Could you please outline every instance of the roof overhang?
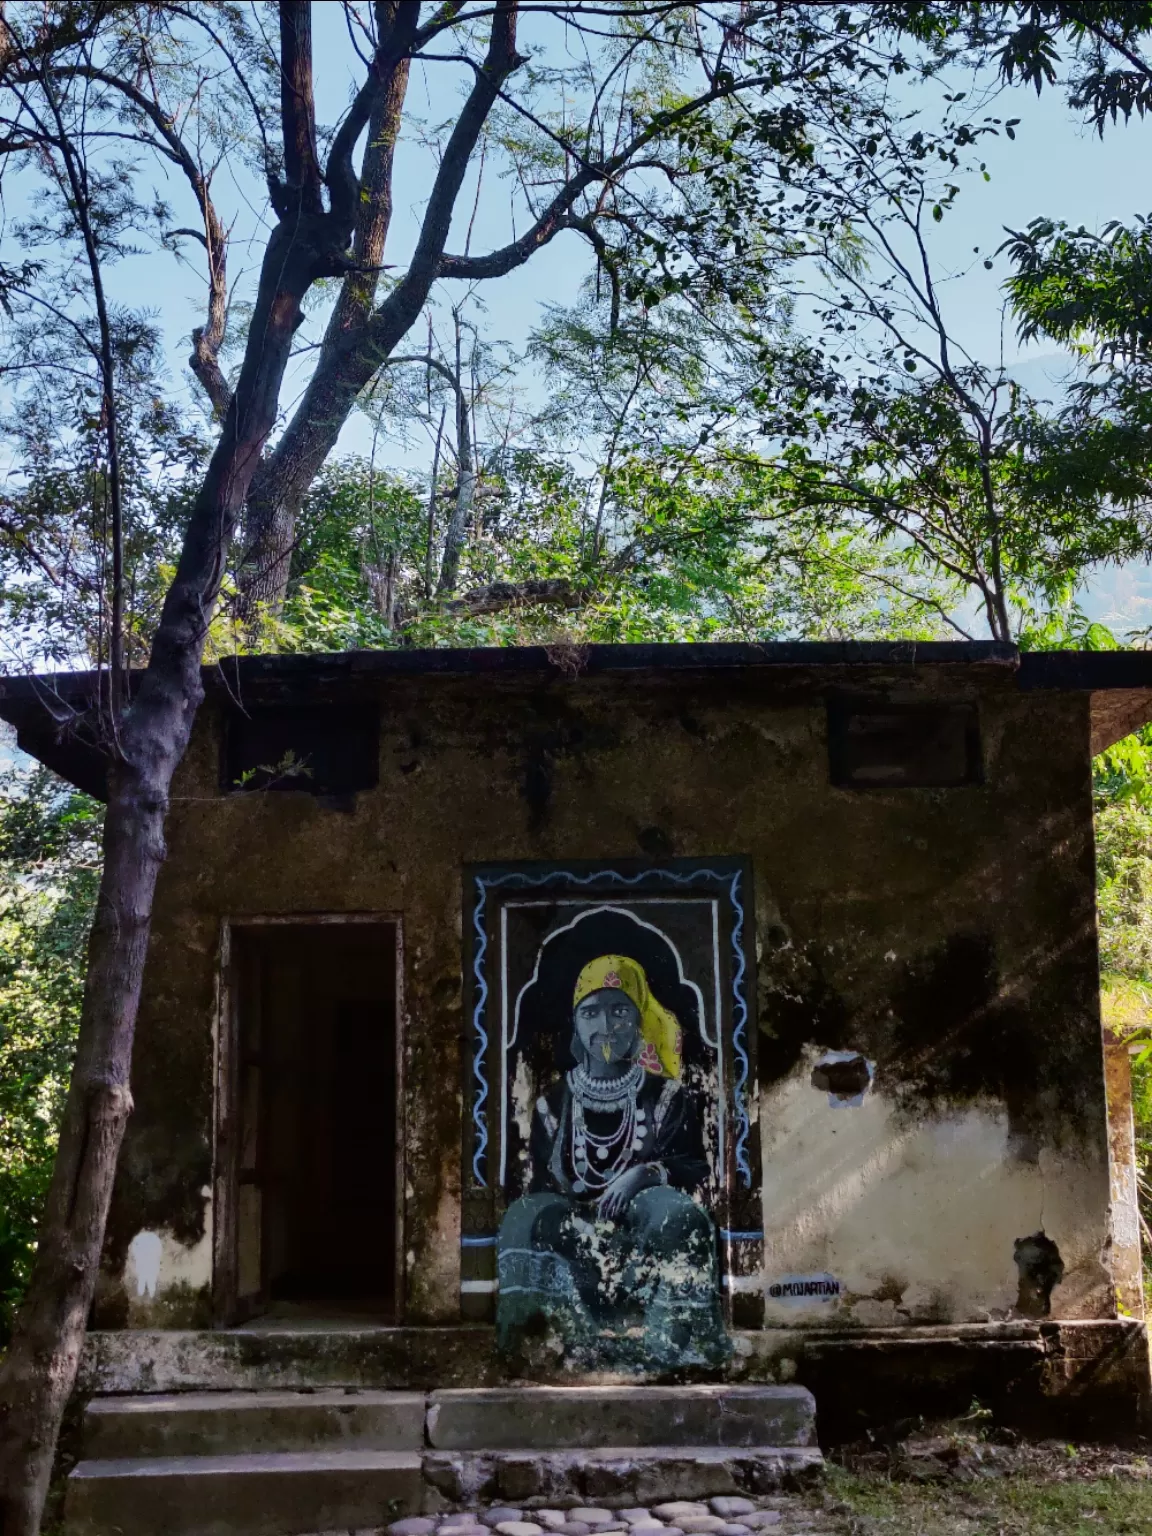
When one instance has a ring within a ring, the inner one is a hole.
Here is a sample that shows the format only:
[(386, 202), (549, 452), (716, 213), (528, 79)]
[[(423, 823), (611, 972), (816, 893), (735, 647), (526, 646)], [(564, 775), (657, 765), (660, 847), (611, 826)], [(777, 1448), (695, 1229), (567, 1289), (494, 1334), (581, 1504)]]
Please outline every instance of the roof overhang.
[[(669, 644), (365, 651), (331, 654), (262, 655), (227, 658), (203, 670), (206, 695), (220, 703), (316, 703), (367, 695), (388, 679), (473, 677), (486, 679), (570, 681), (582, 677), (650, 675), (654, 681), (677, 674), (744, 673), (781, 682), (814, 671), (832, 688), (855, 682), (889, 687), (903, 675), (911, 679), (926, 668), (994, 670), (1021, 691), (1050, 690), (1090, 695), (1092, 722), (1091, 751), (1095, 754), (1152, 719), (1152, 651), (1019, 653), (1015, 646), (989, 642), (777, 642), (761, 644)], [(104, 799), (107, 757), (94, 731), (95, 705), (107, 674), (85, 673), (0, 678), (0, 717), (16, 727), (18, 746), (80, 789)]]

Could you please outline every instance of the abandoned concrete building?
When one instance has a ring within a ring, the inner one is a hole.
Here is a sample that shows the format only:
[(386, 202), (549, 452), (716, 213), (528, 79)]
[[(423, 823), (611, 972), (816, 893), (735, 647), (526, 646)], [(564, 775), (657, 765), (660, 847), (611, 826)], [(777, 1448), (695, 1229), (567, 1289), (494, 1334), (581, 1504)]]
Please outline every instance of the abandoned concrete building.
[[(825, 1441), (891, 1416), (966, 1411), (974, 1400), (1017, 1423), (1131, 1421), (1146, 1410), (1149, 1382), (1126, 1044), (1101, 1026), (1090, 757), (1152, 716), (1152, 655), (1020, 653), (1003, 644), (787, 644), (371, 652), (242, 658), (205, 670), (208, 698), (174, 787), (133, 1062), (134, 1110), (122, 1158), (80, 1386), (91, 1402), (69, 1506), (72, 1530), (206, 1529), (230, 1454), (298, 1455), (289, 1511), (257, 1466), (219, 1530), (309, 1530), (322, 1478), (343, 1517), (365, 1489), (397, 1511), (492, 1491), (519, 1501), (638, 1495), (648, 1459), (685, 1494), (746, 1486), (813, 1461), (811, 1397)], [(102, 758), (59, 718), (85, 705), (89, 677), (3, 681), (0, 708), (26, 750), (90, 793), (102, 794)], [(179, 1524), (145, 1473), (176, 1462), (206, 1525)], [(332, 1494), (351, 1467), (359, 1494)]]

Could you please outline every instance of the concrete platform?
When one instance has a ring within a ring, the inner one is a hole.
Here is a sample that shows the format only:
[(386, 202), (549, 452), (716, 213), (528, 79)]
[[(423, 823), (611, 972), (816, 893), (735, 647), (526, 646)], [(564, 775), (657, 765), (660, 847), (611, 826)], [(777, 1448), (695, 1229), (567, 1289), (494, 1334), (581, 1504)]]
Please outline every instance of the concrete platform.
[(87, 1406), (83, 1429), (85, 1457), (91, 1460), (106, 1460), (327, 1450), (421, 1451), (424, 1445), (426, 1400), (422, 1393), (326, 1390), (311, 1392), (217, 1392), (94, 1398)]
[(438, 1450), (572, 1449), (604, 1447), (801, 1447), (815, 1444), (815, 1402), (810, 1392), (800, 1386), (706, 1384), (670, 1386), (631, 1386), (537, 1387), (437, 1390), (428, 1397), (427, 1444)]
[(416, 1453), (354, 1450), (315, 1450), (305, 1453), (170, 1457), (80, 1462), (69, 1478), (65, 1522), (68, 1536), (246, 1536), (294, 1536), (298, 1533), (379, 1526), (420, 1509), (424, 1491), (420, 1456)]
[[(998, 1323), (930, 1324), (882, 1328), (779, 1327), (733, 1332), (734, 1358), (714, 1379), (734, 1384), (795, 1381), (813, 1391), (821, 1407), (820, 1433), (827, 1443), (858, 1438), (866, 1429), (912, 1415), (942, 1418), (966, 1413), (974, 1397), (992, 1409), (1001, 1423), (1067, 1437), (1125, 1431), (1149, 1412), (1148, 1334), (1142, 1320), (1123, 1318), (1102, 1320), (1018, 1319)], [(493, 1328), (480, 1325), (425, 1327), (362, 1326), (359, 1319), (311, 1319), (266, 1319), (232, 1330), (141, 1330), (89, 1332), (76, 1387), (81, 1395), (348, 1388), (429, 1391), (443, 1387), (509, 1387), (508, 1364), (497, 1355)], [(582, 1380), (559, 1355), (550, 1368), (542, 1361), (534, 1380), (568, 1386)]]

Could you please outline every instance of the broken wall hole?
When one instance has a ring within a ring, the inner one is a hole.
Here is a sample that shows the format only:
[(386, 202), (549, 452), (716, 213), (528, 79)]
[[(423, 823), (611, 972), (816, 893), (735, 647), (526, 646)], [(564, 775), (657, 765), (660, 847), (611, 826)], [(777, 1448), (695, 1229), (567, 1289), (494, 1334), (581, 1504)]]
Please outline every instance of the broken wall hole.
[(1050, 1315), (1052, 1291), (1064, 1276), (1065, 1268), (1057, 1244), (1042, 1231), (1016, 1240), (1014, 1244), (1014, 1258), (1019, 1274), (1019, 1283), (1016, 1309), (1021, 1315), (1031, 1317), (1046, 1317)]
[(829, 1105), (834, 1108), (860, 1106), (873, 1081), (875, 1070), (874, 1064), (857, 1051), (828, 1051), (816, 1062), (811, 1075), (811, 1087), (828, 1094)]

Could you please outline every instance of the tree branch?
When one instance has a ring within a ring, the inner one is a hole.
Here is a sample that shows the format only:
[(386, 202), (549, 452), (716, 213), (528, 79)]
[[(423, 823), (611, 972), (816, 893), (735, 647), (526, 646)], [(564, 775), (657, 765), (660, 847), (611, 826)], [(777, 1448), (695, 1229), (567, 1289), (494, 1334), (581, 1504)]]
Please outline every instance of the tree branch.
[[(555, 196), (547, 208), (524, 235), (500, 249), (478, 257), (459, 256), (446, 253), (440, 258), (437, 276), (472, 280), (503, 276), (525, 262), (537, 248), (549, 242), (561, 229), (579, 227), (570, 216), (571, 210), (582, 193), (594, 184), (613, 180), (619, 172), (630, 166), (639, 151), (668, 129), (710, 105), (744, 91), (770, 85), (775, 87), (784, 82), (769, 76), (756, 76), (744, 79), (735, 79), (704, 92), (678, 107), (655, 115), (649, 124), (620, 150), (602, 162), (584, 162), (583, 167)], [(570, 148), (573, 159), (581, 158), (574, 149)]]
[[(407, 274), (370, 319), (363, 318), (363, 295), (348, 283), (327, 330), (321, 359), (288, 428), (260, 474), (250, 500), (247, 544), (256, 552), (268, 540), (264, 530), (272, 530), (272, 542), (284, 550), (290, 546), (300, 487), (308, 483), (331, 447), (356, 396), (414, 323), (436, 278), (453, 210), (473, 150), (504, 78), (522, 62), (514, 47), (519, 0), (498, 0), (485, 59), (451, 133), (429, 197), (421, 230)], [(390, 190), (385, 182), (381, 195), (389, 200), (373, 227), (374, 237), (387, 225), (383, 215), (390, 211)], [(391, 143), (381, 165), (390, 175)], [(280, 558), (280, 593), (286, 576), (286, 563)], [(266, 560), (267, 551), (253, 559), (253, 569)], [(277, 599), (271, 594), (265, 601), (274, 607)]]
[(518, 0), (498, 0), (485, 60), (450, 135), (428, 201), (424, 219), (407, 277), (395, 296), (408, 284), (424, 288), (417, 311), (438, 271), (455, 204), (473, 150), (504, 80), (524, 61), (515, 51)]
[(510, 608), (544, 605), (570, 610), (584, 606), (590, 600), (590, 593), (574, 589), (568, 578), (546, 578), (525, 581), (521, 583), (495, 582), (471, 590), (445, 604), (447, 614), (478, 616), (504, 611)]
[(312, 64), (312, 29), (310, 0), (280, 0), (279, 11), (281, 51), (281, 110), (284, 146), (285, 186), (279, 193), (282, 199), (286, 190), (303, 213), (317, 215), (323, 212), (322, 179), (316, 145), (313, 71)]
[[(421, 7), (419, 0), (378, 0), (376, 7), (379, 42), (366, 79), (358, 91), (333, 140), (325, 172), (333, 212), (351, 224), (362, 222), (357, 220), (362, 187), (372, 187), (376, 181), (380, 151), (387, 141), (389, 172), (404, 90), (389, 117), (396, 121), (372, 125), (397, 71), (403, 69), (403, 82), (406, 86), (410, 50), (416, 33)], [(372, 123), (362, 176), (356, 176), (352, 156), (362, 131)]]
[(199, 207), (204, 224), (204, 234), (198, 237), (205, 246), (208, 264), (208, 310), (206, 324), (193, 330), (189, 367), (205, 391), (218, 418), (223, 419), (231, 399), (231, 390), (219, 365), (218, 356), (225, 332), (227, 312), (227, 244), (223, 229), (211, 198), (208, 179), (176, 130), (173, 119), (160, 105), (129, 80), (92, 66), (75, 66), (56, 73), (76, 75), (102, 83), (124, 95), (156, 128), (173, 161), (182, 169)]

